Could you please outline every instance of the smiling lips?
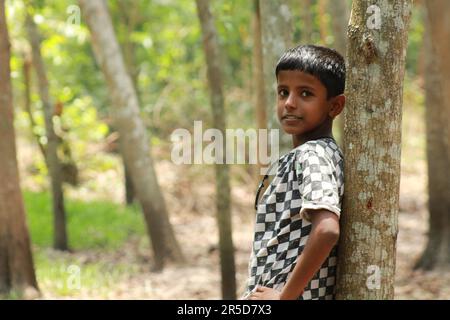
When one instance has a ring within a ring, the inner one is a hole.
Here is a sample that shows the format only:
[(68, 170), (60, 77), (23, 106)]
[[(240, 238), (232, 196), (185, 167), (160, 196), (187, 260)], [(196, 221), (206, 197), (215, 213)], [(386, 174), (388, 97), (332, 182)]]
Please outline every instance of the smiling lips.
[(301, 120), (302, 118), (298, 116), (294, 115), (291, 115), (287, 114), (289, 115), (284, 115), (282, 118), (282, 120)]

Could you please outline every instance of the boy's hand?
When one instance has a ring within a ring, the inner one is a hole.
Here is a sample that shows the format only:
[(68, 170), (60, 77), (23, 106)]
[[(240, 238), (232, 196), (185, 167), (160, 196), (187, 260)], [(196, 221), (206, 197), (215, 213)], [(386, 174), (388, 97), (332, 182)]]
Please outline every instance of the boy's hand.
[(256, 287), (256, 291), (251, 294), (250, 295), (248, 299), (251, 300), (280, 300), (280, 292), (274, 289), (266, 287), (260, 286)]

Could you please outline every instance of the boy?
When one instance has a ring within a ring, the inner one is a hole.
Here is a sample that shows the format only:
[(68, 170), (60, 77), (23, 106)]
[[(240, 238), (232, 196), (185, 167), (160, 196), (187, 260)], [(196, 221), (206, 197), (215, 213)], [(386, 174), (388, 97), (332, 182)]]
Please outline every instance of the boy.
[(332, 49), (310, 45), (294, 47), (284, 53), (277, 64), (275, 72), (278, 84), (277, 115), (282, 127), (285, 132), (292, 135), (294, 149), (279, 159), (276, 175), (257, 205), (255, 233), (249, 265), (249, 278), (243, 299), (257, 300), (280, 299), (333, 299), (336, 273), (337, 243), (339, 236), (339, 219), (344, 188), (344, 165), (342, 152), (332, 136), (332, 121), (343, 109), (345, 102), (344, 90), (345, 84), (345, 63), (341, 55)]

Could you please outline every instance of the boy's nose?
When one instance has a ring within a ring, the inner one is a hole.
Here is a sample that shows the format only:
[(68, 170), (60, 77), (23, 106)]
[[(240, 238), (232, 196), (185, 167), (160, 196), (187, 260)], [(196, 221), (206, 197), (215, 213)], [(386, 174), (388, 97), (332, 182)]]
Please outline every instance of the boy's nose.
[(296, 107), (295, 98), (293, 94), (290, 94), (286, 100), (285, 103), (285, 107), (288, 109), (295, 109)]

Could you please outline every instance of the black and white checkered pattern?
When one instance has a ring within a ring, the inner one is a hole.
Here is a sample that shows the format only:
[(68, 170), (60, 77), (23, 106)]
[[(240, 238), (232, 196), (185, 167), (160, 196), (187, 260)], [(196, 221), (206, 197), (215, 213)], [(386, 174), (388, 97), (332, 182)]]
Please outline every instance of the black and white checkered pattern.
[[(249, 294), (258, 285), (270, 287), (281, 290), (291, 273), (296, 263), (297, 258), (302, 252), (310, 234), (311, 226), (306, 209), (326, 209), (340, 215), (341, 203), (344, 191), (344, 165), (342, 152), (334, 140), (328, 137), (309, 141), (299, 146), (279, 159), (277, 173), (263, 195), (257, 207), (253, 248), (248, 268), (249, 276), (245, 295)], [(337, 252), (337, 246), (331, 252), (329, 256), (307, 286), (299, 299), (333, 299), (336, 272)]]

